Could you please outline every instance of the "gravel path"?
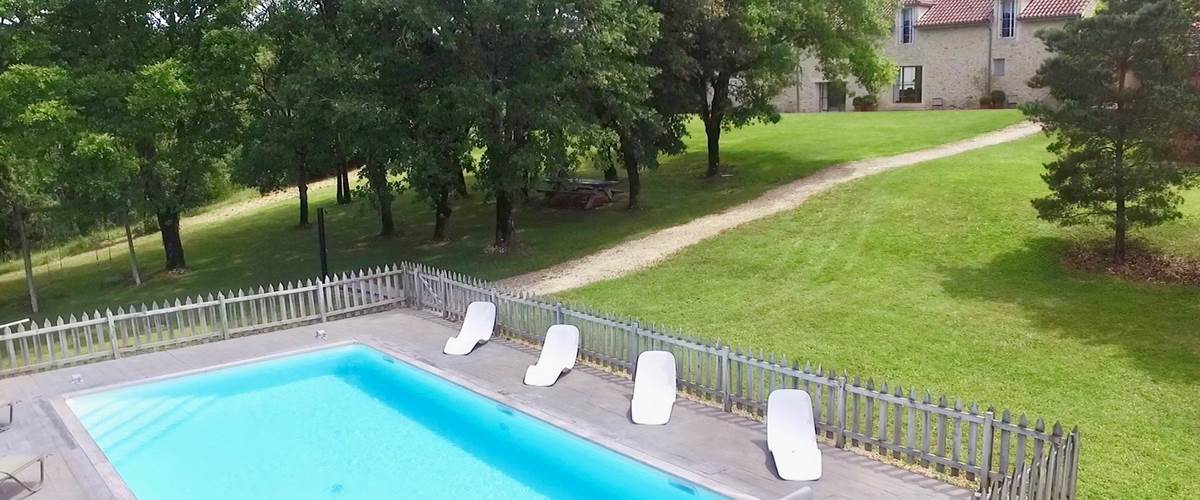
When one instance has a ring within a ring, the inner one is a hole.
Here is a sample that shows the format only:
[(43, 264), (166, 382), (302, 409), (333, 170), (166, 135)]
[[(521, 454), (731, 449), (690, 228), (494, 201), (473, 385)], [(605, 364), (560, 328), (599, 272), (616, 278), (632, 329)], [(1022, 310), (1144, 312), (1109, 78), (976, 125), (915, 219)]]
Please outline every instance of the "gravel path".
[(510, 278), (501, 282), (508, 287), (536, 294), (549, 294), (580, 287), (599, 281), (614, 279), (649, 267), (690, 246), (738, 226), (796, 208), (813, 195), (850, 181), (890, 170), (1024, 138), (1040, 132), (1040, 127), (1030, 123), (1023, 123), (953, 143), (914, 152), (835, 165), (793, 182), (770, 190), (752, 200), (717, 213), (704, 216), (683, 224), (666, 228), (644, 237), (545, 269)]

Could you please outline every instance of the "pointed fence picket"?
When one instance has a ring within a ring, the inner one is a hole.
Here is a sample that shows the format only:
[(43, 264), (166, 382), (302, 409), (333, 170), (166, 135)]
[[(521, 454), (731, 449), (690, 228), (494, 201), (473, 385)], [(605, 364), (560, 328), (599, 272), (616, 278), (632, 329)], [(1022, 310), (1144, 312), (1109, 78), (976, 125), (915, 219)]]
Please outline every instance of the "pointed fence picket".
[(461, 320), (471, 302), (488, 301), (496, 304), (499, 333), (531, 343), (539, 343), (550, 325), (562, 323), (574, 325), (581, 331), (579, 357), (586, 362), (632, 376), (638, 355), (649, 350), (667, 350), (675, 356), (680, 389), (689, 396), (729, 411), (764, 417), (768, 395), (776, 389), (802, 389), (810, 393), (817, 431), (835, 446), (858, 448), (906, 462), (913, 467), (977, 482), (981, 498), (1000, 500), (1065, 500), (1075, 498), (1079, 452), (1079, 430), (1063, 435), (1062, 426), (1011, 414), (953, 399), (860, 377), (746, 348), (705, 342), (664, 327), (544, 301), (524, 293), (503, 290), (485, 281), (419, 264), (405, 263), (298, 282), (289, 282), (168, 301), (118, 307), (112, 310), (6, 327), (0, 331), (0, 377), (198, 342), (203, 342), (374, 312), (402, 305), (439, 314), (450, 320)]

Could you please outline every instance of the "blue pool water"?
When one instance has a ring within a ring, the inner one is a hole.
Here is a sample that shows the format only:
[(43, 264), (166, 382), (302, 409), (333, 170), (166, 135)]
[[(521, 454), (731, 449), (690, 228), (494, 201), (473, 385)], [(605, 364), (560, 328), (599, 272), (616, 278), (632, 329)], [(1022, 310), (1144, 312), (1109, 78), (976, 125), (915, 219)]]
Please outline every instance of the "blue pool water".
[(617, 499), (719, 498), (716, 494), (583, 439), (362, 345), (350, 345), (83, 396), (67, 402), (130, 488), (142, 500), (209, 499), (381, 499), (408, 498), (515, 499), (538, 498)]

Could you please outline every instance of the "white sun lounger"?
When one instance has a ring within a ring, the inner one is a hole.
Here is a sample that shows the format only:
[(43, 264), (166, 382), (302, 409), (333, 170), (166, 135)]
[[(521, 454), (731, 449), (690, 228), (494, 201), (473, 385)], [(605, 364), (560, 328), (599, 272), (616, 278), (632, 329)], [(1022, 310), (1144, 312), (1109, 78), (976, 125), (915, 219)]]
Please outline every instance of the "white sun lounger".
[(526, 385), (546, 387), (553, 385), (562, 373), (573, 369), (577, 357), (579, 345), (579, 329), (572, 325), (557, 324), (550, 327), (547, 332), (538, 361), (527, 369), (524, 380)]
[(631, 405), (632, 420), (637, 424), (652, 425), (663, 425), (668, 422), (676, 397), (676, 370), (675, 357), (668, 351), (647, 351), (639, 355), (636, 367), (634, 393)]
[(473, 302), (468, 306), (462, 326), (458, 335), (447, 340), (444, 349), (444, 353), (450, 355), (465, 355), (470, 353), (479, 343), (486, 342), (490, 339), (495, 327), (496, 307), (492, 302)]
[[(0, 482), (11, 480), (15, 482), (22, 488), (31, 493), (37, 492), (42, 486), (45, 480), (45, 456), (4, 456), (0, 458)], [(22, 481), (17, 476), (25, 470), (34, 466), (35, 464), (39, 466), (39, 478), (37, 482)]]
[(811, 398), (806, 391), (795, 389), (780, 389), (771, 392), (768, 398), (767, 419), (767, 445), (773, 457), (779, 477), (786, 480), (816, 480), (822, 476), (822, 464), (821, 453), (817, 445)]

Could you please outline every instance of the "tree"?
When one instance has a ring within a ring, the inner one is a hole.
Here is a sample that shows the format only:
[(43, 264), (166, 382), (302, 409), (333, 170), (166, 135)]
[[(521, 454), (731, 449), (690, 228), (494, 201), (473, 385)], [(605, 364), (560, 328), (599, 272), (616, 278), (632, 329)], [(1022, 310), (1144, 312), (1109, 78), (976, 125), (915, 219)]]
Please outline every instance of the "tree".
[(720, 138), (723, 130), (757, 121), (776, 122), (780, 116), (771, 101), (788, 83), (801, 57), (814, 57), (826, 78), (839, 79), (850, 74), (867, 88), (878, 88), (887, 82), (889, 65), (880, 57), (878, 49), (888, 32), (887, 14), (892, 2), (881, 0), (849, 0), (833, 2), (817, 0), (649, 0), (650, 5), (663, 16), (660, 39), (654, 51), (655, 64), (662, 70), (658, 85), (679, 113), (696, 113), (703, 122), (707, 139), (708, 161), (706, 175), (712, 178), (720, 173)]
[(48, 208), (53, 204), (51, 173), (65, 160), (77, 118), (76, 110), (67, 102), (67, 75), (61, 68), (34, 66), (19, 64), (7, 67), (0, 74), (0, 216), (7, 218), (15, 229), (23, 259), (31, 310), (38, 313), (39, 307), (37, 290), (33, 277), (29, 231), (27, 224), (34, 212)]
[(457, 193), (461, 196), (464, 182), (464, 172), (476, 169), (472, 150), (474, 144), (471, 132), (474, 122), (473, 108), (445, 92), (455, 88), (451, 85), (442, 86), (451, 75), (443, 74), (443, 79), (432, 79), (430, 89), (422, 93), (413, 110), (420, 119), (410, 121), (408, 134), (411, 139), (407, 148), (410, 153), (402, 163), (405, 178), (412, 189), (433, 208), (435, 219), (432, 242), (446, 242), (449, 221), (453, 211), (451, 200), (453, 194)]
[(329, 139), (335, 134), (327, 119), (333, 109), (328, 98), (332, 78), (322, 73), (328, 66), (322, 64), (335, 49), (328, 44), (319, 17), (321, 12), (305, 0), (283, 0), (265, 4), (259, 13), (256, 25), (260, 46), (254, 61), (254, 91), (248, 98), (249, 123), (247, 127), (247, 140), (234, 173), (235, 179), (244, 184), (256, 187), (262, 194), (296, 186), (299, 198), (299, 227), (309, 225), (308, 183), (330, 172), (338, 176), (339, 200), (342, 195), (341, 165), (335, 170), (334, 145)]
[(656, 38), (644, 37), (640, 39), (622, 41), (623, 47), (610, 47), (607, 59), (613, 65), (608, 71), (625, 77), (598, 79), (588, 91), (594, 101), (593, 112), (598, 123), (607, 133), (601, 135), (597, 149), (599, 164), (604, 170), (606, 180), (618, 180), (617, 166), (622, 167), (626, 173), (629, 191), (627, 208), (634, 209), (639, 207), (641, 170), (657, 168), (660, 154), (679, 154), (685, 149), (682, 139), (686, 132), (682, 115), (675, 113), (670, 98), (673, 90), (655, 85), (666, 83), (664, 79), (656, 78), (662, 71), (653, 66), (654, 61), (651, 49)]
[(187, 269), (179, 224), (182, 211), (211, 199), (240, 140), (241, 118), (240, 107), (244, 94), (250, 88), (249, 69), (254, 47), (246, 29), (246, 2), (238, 0), (206, 0), (187, 2), (160, 0), (123, 1), (99, 0), (95, 1), (67, 1), (46, 11), (43, 33), (56, 44), (54, 54), (79, 85), (87, 87), (80, 105), (89, 122), (89, 130), (111, 134), (136, 152), (141, 193), (157, 221), (169, 272)]
[(1113, 258), (1118, 264), (1126, 260), (1128, 231), (1137, 227), (1152, 226), (1182, 216), (1176, 207), (1183, 201), (1178, 191), (1193, 184), (1197, 176), (1172, 158), (1172, 140), (1200, 120), (1200, 92), (1189, 81), (1199, 71), (1187, 36), (1194, 18), (1184, 15), (1174, 0), (1141, 1), (1115, 0), (1106, 3), (1095, 16), (1071, 22), (1062, 29), (1039, 32), (1050, 54), (1030, 84), (1037, 88), (1048, 88), (1056, 103), (1038, 103), (1025, 106), (1026, 114), (1040, 123), (1054, 139), (1049, 149), (1058, 157), (1045, 165), (1044, 179), (1051, 191), (1050, 195), (1032, 201), (1040, 218), (1069, 226), (1103, 219), (1113, 231)]
[(141, 201), (146, 197), (139, 191), (138, 166), (137, 157), (130, 147), (111, 134), (82, 131), (75, 142), (70, 157), (55, 173), (55, 183), (58, 188), (61, 206), (87, 219), (94, 225), (98, 222), (116, 219), (124, 229), (132, 281), (137, 287), (143, 283), (134, 243), (132, 224), (142, 206)]
[[(357, 190), (377, 208), (380, 219), (380, 237), (390, 236), (396, 232), (392, 208), (396, 193), (405, 187), (406, 177), (418, 168), (434, 168), (430, 166), (415, 166), (417, 161), (437, 157), (428, 152), (436, 149), (434, 142), (444, 142), (446, 138), (434, 138), (422, 130), (443, 130), (459, 136), (457, 127), (442, 128), (448, 117), (422, 113), (434, 108), (421, 96), (432, 89), (431, 83), (450, 70), (429, 65), (425, 59), (435, 39), (445, 36), (436, 30), (446, 25), (447, 2), (421, 0), (404, 3), (349, 2), (342, 5), (343, 17), (338, 30), (342, 51), (344, 88), (334, 100), (334, 128), (340, 133), (336, 149), (350, 161), (346, 166), (360, 166), (359, 177), (362, 181)], [(430, 143), (415, 142), (416, 133), (422, 134)], [(447, 92), (456, 92), (456, 87), (446, 87)], [(431, 185), (419, 179), (417, 184)]]
[(495, 202), (496, 220), (494, 246), (502, 251), (509, 248), (515, 236), (514, 200), (548, 169), (577, 165), (580, 153), (596, 145), (582, 142), (596, 137), (592, 129), (598, 125), (589, 91), (604, 80), (636, 79), (642, 76), (620, 72), (631, 53), (655, 36), (655, 18), (647, 8), (631, 0), (589, 0), (569, 3), (535, 0), (460, 0), (447, 3), (438, 31), (453, 39), (465, 69), (455, 85), (460, 95), (479, 109), (474, 132), (483, 151), (478, 170), (480, 185)]

